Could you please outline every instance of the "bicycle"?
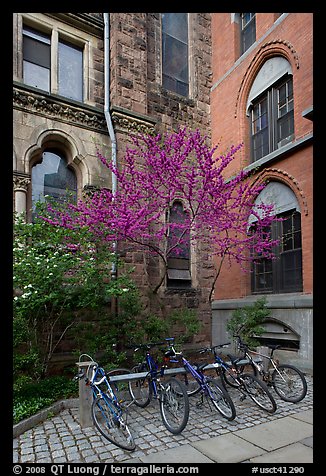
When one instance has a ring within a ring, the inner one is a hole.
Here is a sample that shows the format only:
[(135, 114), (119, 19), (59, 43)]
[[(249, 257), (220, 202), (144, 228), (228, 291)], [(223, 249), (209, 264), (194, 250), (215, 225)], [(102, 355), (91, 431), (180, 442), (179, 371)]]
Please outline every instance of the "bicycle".
[(208, 365), (206, 362), (195, 367), (184, 356), (182, 352), (177, 352), (174, 347), (174, 338), (167, 338), (169, 349), (164, 354), (165, 359), (180, 359), (187, 373), (189, 373), (197, 384), (197, 388), (192, 387), (188, 394), (192, 395), (197, 394), (200, 390), (201, 394), (201, 400), (198, 404), (203, 403), (205, 396), (210, 408), (210, 401), (215, 409), (225, 418), (230, 421), (234, 419), (236, 415), (236, 412), (234, 404), (229, 394), (216, 380), (206, 376), (203, 372), (204, 368)]
[(237, 364), (242, 358), (231, 356), (233, 355), (228, 354), (231, 360), (231, 365), (227, 362), (218, 354), (216, 349), (228, 346), (231, 343), (227, 343), (201, 349), (199, 353), (212, 352), (214, 356), (216, 373), (220, 376), (223, 387), (227, 390), (227, 383), (241, 392), (240, 401), (242, 401), (248, 396), (260, 408), (269, 413), (275, 413), (277, 406), (274, 398), (268, 389), (266, 384), (259, 379), (254, 375), (250, 373), (245, 373), (238, 368)]
[[(244, 357), (248, 360), (248, 364), (255, 376), (259, 375), (260, 377), (268, 386), (273, 387), (278, 396), (283, 400), (289, 402), (296, 403), (302, 400), (307, 395), (307, 383), (303, 372), (294, 366), (289, 364), (280, 364), (278, 360), (273, 357), (274, 351), (282, 346), (278, 345), (267, 345), (271, 350), (271, 355), (269, 356), (256, 351), (250, 350), (247, 344), (242, 341), (240, 336), (234, 336), (237, 340), (237, 344), (239, 349), (244, 352)], [(264, 367), (263, 362), (258, 362), (253, 359), (252, 355), (256, 355), (268, 360), (268, 365), (266, 370)]]
[[(127, 424), (127, 408), (121, 404), (109, 382), (109, 377), (103, 368), (89, 356), (83, 353), (78, 361), (81, 362), (81, 358), (85, 356), (92, 359), (85, 373), (81, 368), (75, 377), (78, 381), (83, 378), (87, 386), (90, 386), (93, 397), (91, 408), (92, 419), (96, 427), (103, 436), (112, 443), (121, 448), (132, 452), (136, 446), (132, 435)], [(91, 371), (91, 377), (88, 376)]]
[(189, 399), (184, 385), (174, 377), (169, 378), (165, 381), (160, 380), (164, 377), (165, 366), (163, 365), (159, 368), (150, 352), (151, 348), (166, 344), (163, 342), (150, 343), (130, 346), (136, 352), (140, 349), (146, 349), (145, 359), (136, 365), (131, 369), (131, 373), (140, 373), (144, 374), (138, 379), (129, 381), (129, 389), (133, 402), (138, 406), (144, 408), (154, 399), (159, 401), (160, 412), (163, 424), (172, 434), (180, 434), (186, 426), (189, 416)]

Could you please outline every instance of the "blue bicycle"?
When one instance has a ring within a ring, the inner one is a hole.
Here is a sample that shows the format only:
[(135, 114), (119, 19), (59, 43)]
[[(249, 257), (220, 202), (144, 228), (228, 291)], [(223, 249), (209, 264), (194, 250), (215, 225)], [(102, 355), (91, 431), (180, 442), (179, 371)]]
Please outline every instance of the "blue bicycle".
[(93, 399), (91, 408), (92, 418), (96, 427), (104, 437), (112, 443), (121, 448), (126, 450), (133, 451), (136, 446), (132, 435), (127, 424), (127, 418), (126, 407), (122, 406), (109, 382), (110, 378), (103, 368), (99, 366), (96, 362), (91, 361), (86, 371), (80, 370), (75, 379), (84, 379), (86, 385), (90, 386), (93, 395)]
[[(219, 384), (217, 380), (207, 376), (204, 374), (204, 370), (207, 365), (207, 362), (194, 366), (184, 356), (182, 352), (177, 352), (174, 346), (174, 338), (167, 338), (168, 349), (164, 354), (165, 358), (174, 362), (181, 360), (182, 363), (186, 371), (185, 377), (185, 381), (190, 383), (188, 395), (193, 395), (199, 392), (201, 393), (201, 399), (200, 403), (203, 403), (205, 398), (210, 408), (214, 408), (225, 418), (230, 421), (234, 419), (236, 415), (236, 412), (234, 404), (228, 392)], [(187, 373), (191, 375), (192, 379), (187, 379)]]
[(189, 414), (189, 400), (185, 386), (177, 379), (174, 376), (163, 381), (165, 366), (163, 365), (159, 368), (150, 352), (150, 348), (167, 344), (164, 342), (158, 342), (131, 346), (135, 352), (143, 348), (146, 352), (145, 359), (133, 367), (131, 373), (138, 373), (142, 374), (139, 379), (133, 379), (129, 381), (129, 391), (133, 401), (138, 406), (144, 408), (154, 399), (159, 400), (160, 411), (163, 424), (172, 434), (180, 434), (188, 422)]

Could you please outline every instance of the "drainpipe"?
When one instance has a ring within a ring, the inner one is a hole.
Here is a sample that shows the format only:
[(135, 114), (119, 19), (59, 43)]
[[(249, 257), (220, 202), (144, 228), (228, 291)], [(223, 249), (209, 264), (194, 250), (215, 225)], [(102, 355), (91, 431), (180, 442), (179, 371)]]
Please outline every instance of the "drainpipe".
[[(116, 167), (117, 163), (117, 143), (110, 112), (110, 32), (109, 13), (103, 13), (104, 25), (104, 112), (107, 126), (111, 142), (111, 161), (113, 166)], [(112, 172), (112, 189), (113, 197), (114, 199), (117, 189), (117, 178), (114, 172)], [(117, 275), (116, 263), (114, 261), (111, 272), (113, 278), (115, 279)], [(117, 250), (117, 242), (113, 242), (114, 254)]]

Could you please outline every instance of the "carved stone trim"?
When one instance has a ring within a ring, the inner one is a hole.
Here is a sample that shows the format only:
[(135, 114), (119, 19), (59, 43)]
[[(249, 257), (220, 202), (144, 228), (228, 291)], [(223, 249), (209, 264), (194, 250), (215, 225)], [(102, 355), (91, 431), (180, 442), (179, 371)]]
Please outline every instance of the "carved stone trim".
[(22, 191), (27, 192), (28, 187), (31, 181), (31, 177), (29, 175), (21, 173), (22, 172), (14, 172), (13, 177), (13, 181), (14, 191)]
[(86, 107), (82, 108), (63, 101), (52, 96), (48, 97), (32, 91), (19, 88), (14, 86), (13, 91), (13, 102), (14, 108), (35, 114), (56, 119), (63, 122), (76, 125), (88, 129), (103, 133), (107, 133), (106, 123), (104, 113), (91, 110)]
[(114, 111), (112, 113), (112, 120), (117, 130), (124, 132), (130, 132), (136, 134), (140, 134), (153, 135), (156, 133), (155, 128), (155, 124), (140, 118), (135, 117), (122, 112)]

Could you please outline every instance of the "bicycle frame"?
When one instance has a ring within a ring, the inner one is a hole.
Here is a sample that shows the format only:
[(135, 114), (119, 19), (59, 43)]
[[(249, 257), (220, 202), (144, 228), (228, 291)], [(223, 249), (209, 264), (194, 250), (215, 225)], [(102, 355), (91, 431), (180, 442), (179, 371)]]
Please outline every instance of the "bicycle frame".
[[(107, 377), (103, 368), (99, 367), (97, 363), (94, 363), (89, 366), (87, 371), (85, 375), (85, 381), (86, 385), (90, 386), (94, 399), (101, 397), (108, 403), (115, 418), (118, 419), (120, 418), (123, 412), (118, 400), (112, 389), (110, 385)], [(92, 374), (90, 378), (87, 377), (90, 367), (92, 367)], [(99, 387), (104, 383), (107, 389), (104, 391)], [(115, 405), (109, 405), (112, 401)], [(117, 414), (116, 409), (119, 409)], [(99, 380), (95, 379), (99, 378)]]
[(233, 373), (229, 370), (233, 368), (234, 368), (237, 373), (237, 371), (236, 366), (231, 365), (224, 361), (217, 353), (215, 348), (212, 349), (215, 361), (218, 365), (220, 367), (226, 371), (231, 376), (234, 381), (236, 381), (239, 386), (242, 386), (242, 382), (238, 377), (238, 373), (237, 376), (233, 375)]
[[(274, 350), (272, 348), (272, 352), (271, 356), (266, 355), (256, 351), (252, 351), (251, 349), (250, 353), (246, 348), (244, 351), (245, 352), (245, 356), (256, 369), (257, 369), (258, 373), (262, 375), (264, 381), (269, 382), (271, 375), (272, 371), (274, 370), (281, 376), (282, 380), (283, 378), (280, 372), (279, 372), (277, 363), (275, 361), (272, 356)], [(270, 364), (273, 368), (273, 369), (269, 368), (265, 371), (263, 364), (258, 362), (257, 362), (253, 359), (251, 354), (252, 354), (268, 359), (270, 368)]]
[[(194, 377), (201, 387), (202, 391), (207, 395), (211, 396), (210, 391), (206, 384), (207, 380), (207, 377), (203, 374), (198, 372), (192, 364), (183, 356), (182, 352), (177, 352), (174, 348), (172, 343), (169, 344), (170, 349), (174, 356), (179, 357), (181, 358), (182, 362), (183, 365), (186, 371), (187, 371)], [(172, 359), (171, 362), (178, 362), (177, 360), (173, 361)], [(165, 340), (172, 340), (172, 338), (171, 338)]]
[(163, 377), (164, 373), (164, 367), (163, 365), (159, 371), (158, 366), (154, 360), (148, 349), (148, 351), (146, 352), (145, 361), (142, 363), (147, 365), (148, 370), (149, 368), (147, 376), (149, 376), (149, 385), (151, 386), (153, 393), (153, 398), (158, 399), (158, 384), (157, 386), (158, 379), (158, 375)]

